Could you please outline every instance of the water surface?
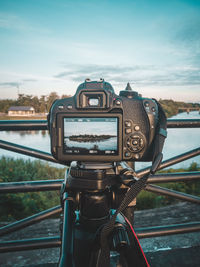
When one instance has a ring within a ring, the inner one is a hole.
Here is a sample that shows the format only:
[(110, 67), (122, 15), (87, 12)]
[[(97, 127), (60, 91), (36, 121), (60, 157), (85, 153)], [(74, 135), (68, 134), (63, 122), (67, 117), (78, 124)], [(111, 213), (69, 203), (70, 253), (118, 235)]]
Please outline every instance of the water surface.
[[(168, 136), (165, 143), (163, 152), (164, 156), (164, 160), (171, 158), (180, 154), (196, 148), (200, 146), (200, 128), (178, 128), (174, 129), (168, 129)], [(22, 131), (18, 132), (11, 131), (7, 132), (0, 132), (0, 139), (3, 140), (30, 147), (44, 151), (50, 153), (50, 140), (49, 135), (47, 131)], [(196, 111), (195, 111), (188, 114), (184, 112), (172, 117), (172, 119), (200, 119), (200, 114)], [(175, 165), (173, 166), (177, 168), (183, 167), (184, 168), (188, 167), (193, 162), (197, 162), (200, 166), (200, 156), (193, 158)], [(28, 158), (33, 159), (32, 157), (28, 157), (17, 153), (4, 150), (0, 148), (0, 155), (9, 156), (16, 158)], [(145, 163), (141, 162), (142, 163), (136, 163), (136, 169), (145, 167), (149, 165), (149, 163)], [(60, 164), (56, 166), (61, 166)]]

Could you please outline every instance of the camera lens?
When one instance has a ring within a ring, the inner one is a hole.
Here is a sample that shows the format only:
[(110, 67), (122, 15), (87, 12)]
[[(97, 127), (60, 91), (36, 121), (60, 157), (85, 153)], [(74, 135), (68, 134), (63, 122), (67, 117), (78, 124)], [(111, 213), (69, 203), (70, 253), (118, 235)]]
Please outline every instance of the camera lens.
[(89, 98), (88, 101), (88, 105), (91, 106), (98, 106), (99, 104), (99, 99), (97, 98)]

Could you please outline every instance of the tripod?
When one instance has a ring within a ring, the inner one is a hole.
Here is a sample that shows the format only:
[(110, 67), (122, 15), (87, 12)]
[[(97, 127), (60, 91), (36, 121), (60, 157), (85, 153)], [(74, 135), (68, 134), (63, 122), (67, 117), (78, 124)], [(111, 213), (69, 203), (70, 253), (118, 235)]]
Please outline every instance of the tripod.
[[(125, 195), (129, 188), (136, 180), (133, 178), (134, 172), (127, 163), (123, 162), (119, 163), (100, 163), (72, 162), (70, 167), (66, 172), (65, 180), (62, 186), (61, 193), (61, 201), (63, 209), (62, 234), (62, 245), (59, 263), (59, 267), (103, 267), (99, 262), (100, 255), (102, 252), (101, 235), (104, 225), (108, 224), (113, 213), (120, 205)], [(134, 211), (134, 206), (130, 203), (123, 212), (116, 215), (112, 229), (106, 239), (106, 245), (109, 250), (111, 266), (121, 267), (144, 266), (148, 266), (145, 256), (141, 252), (132, 227)]]

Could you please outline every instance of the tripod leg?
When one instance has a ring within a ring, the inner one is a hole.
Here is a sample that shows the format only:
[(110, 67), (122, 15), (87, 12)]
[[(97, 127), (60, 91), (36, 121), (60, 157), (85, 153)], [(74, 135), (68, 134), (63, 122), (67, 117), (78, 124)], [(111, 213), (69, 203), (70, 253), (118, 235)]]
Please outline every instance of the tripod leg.
[(66, 192), (63, 194), (64, 208), (63, 225), (62, 234), (62, 240), (61, 253), (58, 267), (73, 267), (75, 266), (73, 260), (73, 244), (74, 224), (74, 213), (72, 208), (70, 204), (70, 200), (68, 200), (68, 195)]

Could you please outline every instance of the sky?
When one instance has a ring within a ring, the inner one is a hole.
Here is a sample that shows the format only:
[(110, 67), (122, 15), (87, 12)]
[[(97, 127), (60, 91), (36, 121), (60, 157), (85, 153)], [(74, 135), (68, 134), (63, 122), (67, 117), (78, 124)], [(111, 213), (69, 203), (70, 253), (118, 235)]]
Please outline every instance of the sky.
[(79, 120), (74, 121), (70, 121), (67, 119), (65, 119), (65, 124), (64, 122), (65, 130), (65, 136), (68, 136), (79, 134), (85, 135), (83, 134), (100, 135), (113, 135), (117, 136), (118, 128), (117, 130), (118, 126), (117, 118), (110, 120), (102, 121), (102, 119), (100, 118), (95, 118), (95, 120), (90, 120), (92, 119), (86, 120), (81, 119), (83, 118), (79, 118)]
[(171, 0), (165, 1), (145, 0), (30, 0), (0, 0), (0, 99), (10, 98), (16, 99), (19, 94), (35, 95), (39, 96), (48, 94), (53, 91), (60, 95), (65, 94), (74, 95), (77, 87), (87, 78), (94, 80), (104, 79), (112, 84), (116, 93), (125, 88), (127, 83), (130, 82), (132, 89), (147, 97), (167, 99), (190, 102), (200, 102), (200, 0)]

